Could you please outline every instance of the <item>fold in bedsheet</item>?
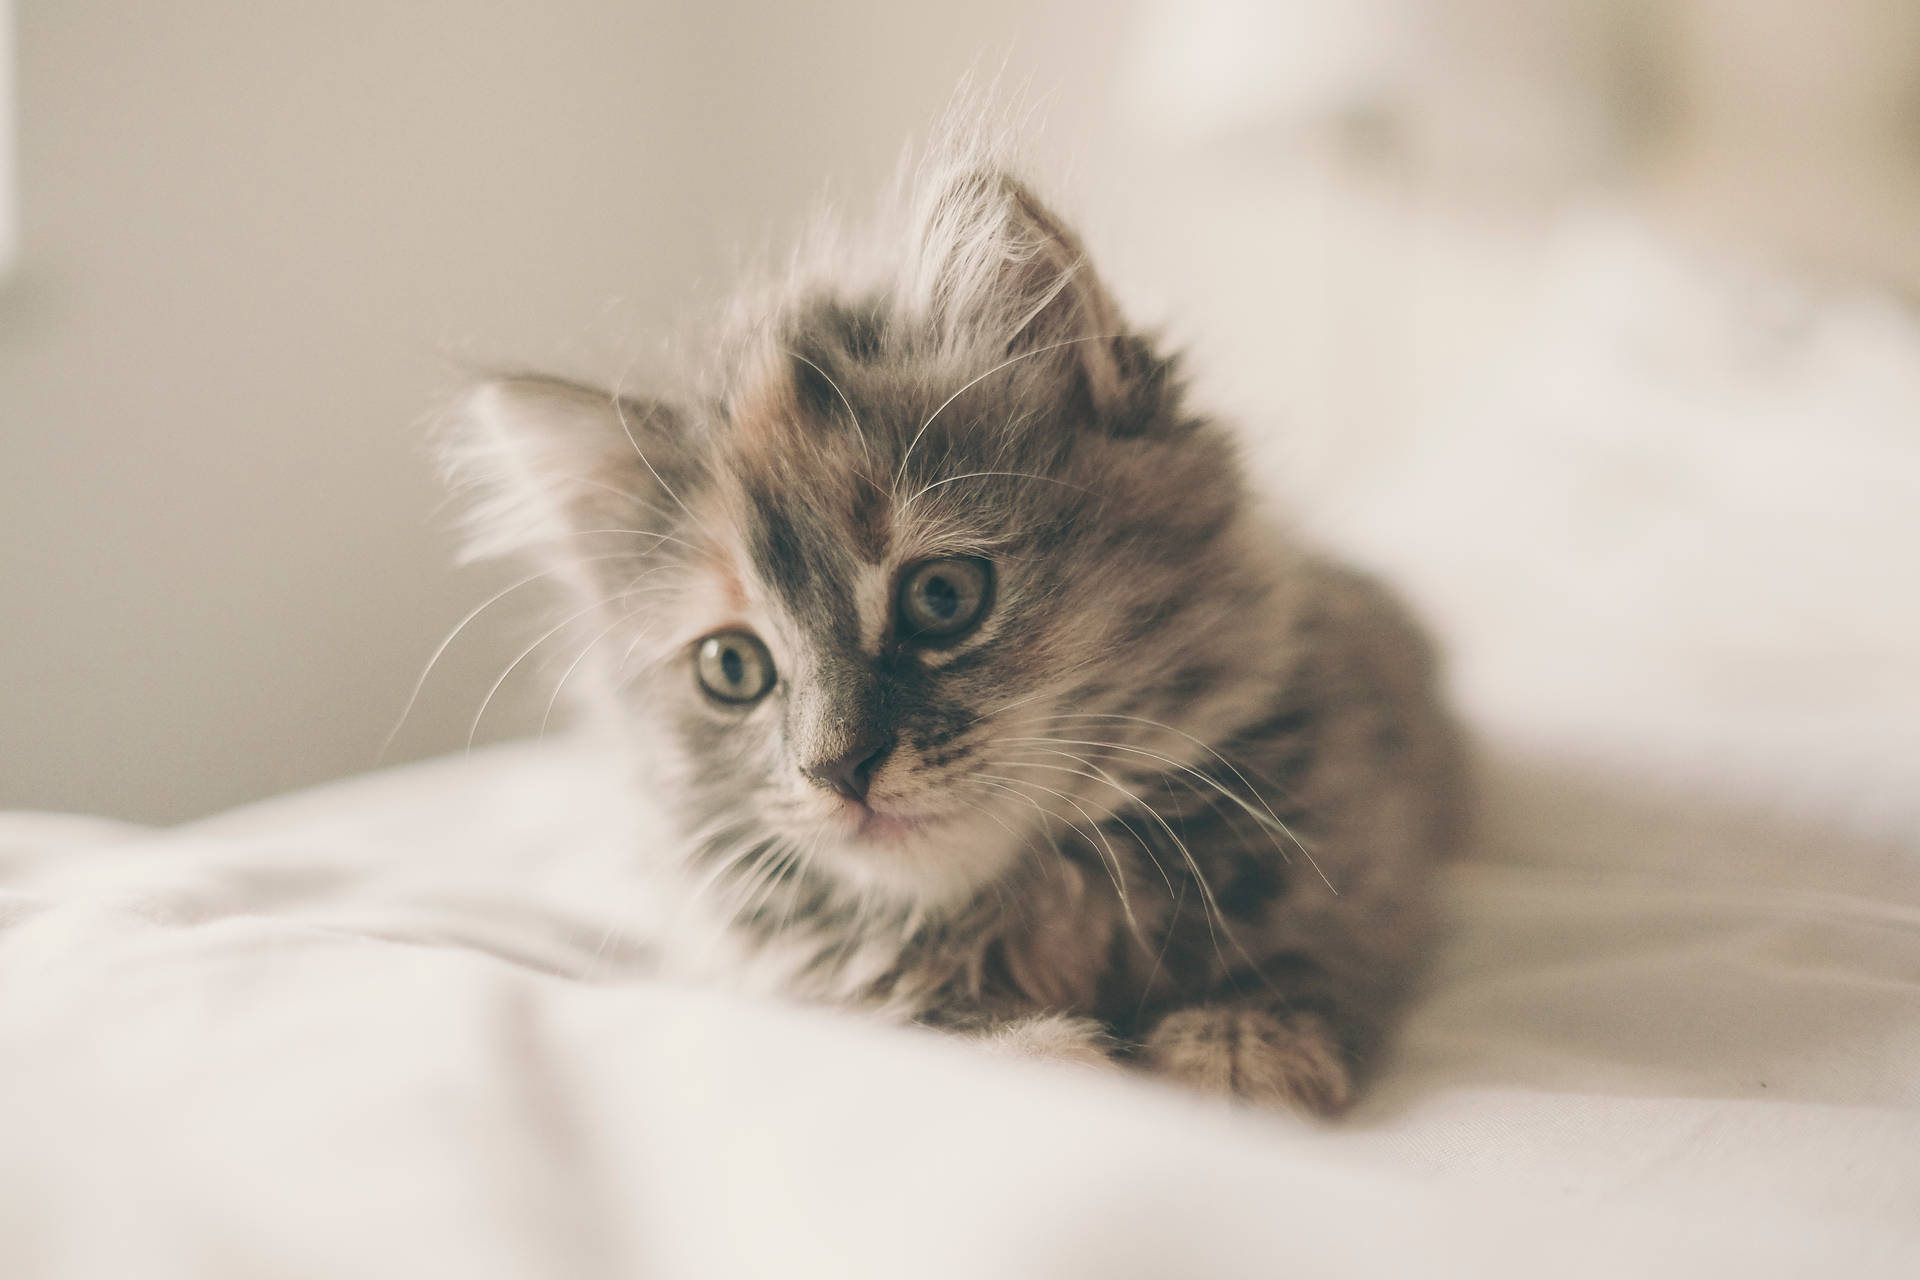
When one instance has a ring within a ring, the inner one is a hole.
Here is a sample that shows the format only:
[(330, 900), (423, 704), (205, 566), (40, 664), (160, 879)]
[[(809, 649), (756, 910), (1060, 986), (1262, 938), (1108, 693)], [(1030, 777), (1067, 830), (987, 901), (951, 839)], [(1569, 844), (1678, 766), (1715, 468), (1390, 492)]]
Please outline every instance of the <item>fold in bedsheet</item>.
[(550, 742), (376, 775), (165, 832), (35, 814), (0, 817), (0, 1267), (5, 1276), (515, 1275), (1236, 1276), (1802, 1274), (1920, 1274), (1920, 866), (1910, 852), (1565, 782), (1548, 772), (1496, 766), (1484, 855), (1446, 873), (1446, 939), (1391, 1065), (1355, 1116), (1328, 1129), (1219, 1109), (1125, 1076), (1009, 1063), (930, 1036), (645, 979), (651, 898), (627, 866), (655, 825), (623, 805), (579, 744)]

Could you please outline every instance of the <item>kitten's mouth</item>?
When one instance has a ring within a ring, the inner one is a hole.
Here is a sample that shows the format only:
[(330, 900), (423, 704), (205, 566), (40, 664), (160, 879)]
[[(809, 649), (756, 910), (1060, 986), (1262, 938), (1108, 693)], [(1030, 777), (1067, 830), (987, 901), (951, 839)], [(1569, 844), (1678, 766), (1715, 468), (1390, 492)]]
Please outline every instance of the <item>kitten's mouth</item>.
[(851, 834), (865, 841), (876, 843), (897, 842), (938, 822), (942, 815), (878, 809), (860, 801), (843, 800), (835, 815), (836, 822)]
[(886, 897), (925, 908), (962, 903), (1019, 856), (1017, 838), (1004, 845), (973, 829), (966, 806), (919, 810), (836, 797), (827, 805), (812, 807), (807, 826), (820, 839), (817, 849), (824, 862), (858, 892), (875, 891)]

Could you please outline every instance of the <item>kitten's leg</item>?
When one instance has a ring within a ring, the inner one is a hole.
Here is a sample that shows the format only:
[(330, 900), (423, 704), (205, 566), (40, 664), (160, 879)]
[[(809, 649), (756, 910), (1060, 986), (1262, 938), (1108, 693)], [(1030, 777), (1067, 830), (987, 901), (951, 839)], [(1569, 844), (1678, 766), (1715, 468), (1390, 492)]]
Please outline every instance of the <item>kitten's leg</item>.
[(944, 1028), (967, 1036), (1000, 1056), (1075, 1063), (1081, 1065), (1105, 1068), (1115, 1066), (1112, 1055), (1116, 1043), (1103, 1025), (1095, 1019), (1061, 1014), (1038, 1014), (1011, 1019), (947, 1021)]
[(1171, 1078), (1212, 1093), (1329, 1116), (1344, 1111), (1355, 1093), (1352, 1071), (1340, 1038), (1326, 1017), (1268, 998), (1233, 999), (1175, 1010), (1160, 1020), (1147, 1037), (1140, 1056), (1145, 1066)]

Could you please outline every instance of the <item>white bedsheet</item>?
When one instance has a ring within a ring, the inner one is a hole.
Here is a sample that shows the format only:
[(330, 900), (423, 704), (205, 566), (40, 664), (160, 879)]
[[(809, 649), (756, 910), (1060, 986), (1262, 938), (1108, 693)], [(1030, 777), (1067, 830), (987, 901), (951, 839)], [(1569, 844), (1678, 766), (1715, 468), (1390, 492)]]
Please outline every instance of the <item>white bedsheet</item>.
[(0, 818), (0, 1276), (1363, 1276), (1920, 1274), (1920, 871), (1900, 849), (1642, 799), (1495, 761), (1485, 852), (1446, 873), (1447, 938), (1389, 1070), (1354, 1116), (1333, 1128), (1233, 1112), (1127, 1077), (1006, 1061), (933, 1036), (656, 983), (639, 976), (647, 907), (621, 852), (652, 825), (620, 797), (585, 741), (549, 741), (367, 777), (161, 833), (70, 817)]

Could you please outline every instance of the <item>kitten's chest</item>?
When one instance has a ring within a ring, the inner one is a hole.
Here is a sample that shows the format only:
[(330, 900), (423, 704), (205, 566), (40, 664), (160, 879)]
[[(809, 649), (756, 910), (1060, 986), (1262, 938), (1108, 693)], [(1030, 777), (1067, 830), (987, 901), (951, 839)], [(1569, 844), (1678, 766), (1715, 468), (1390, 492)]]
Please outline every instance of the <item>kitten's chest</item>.
[(1067, 863), (993, 894), (952, 919), (927, 923), (838, 917), (832, 913), (787, 918), (776, 928), (736, 921), (724, 948), (726, 980), (753, 990), (916, 1019), (973, 1014), (1016, 1015), (1037, 1010), (1104, 1014), (1119, 1006), (1135, 1007), (1154, 985), (1155, 938), (1170, 917), (1165, 900), (1125, 901), (1108, 881)]
[[(1212, 842), (1201, 838), (1177, 850), (1160, 848), (1148, 837), (1155, 828), (1121, 817), (1094, 842), (1065, 838), (1053, 845), (1057, 857), (1029, 865), (947, 919), (919, 919), (909, 911), (844, 900), (827, 881), (781, 881), (746, 914), (725, 914), (726, 894), (701, 894), (688, 904), (685, 926), (672, 946), (679, 971), (751, 992), (869, 1010), (891, 1018), (936, 1020), (946, 1014), (1016, 1016), (1040, 1010), (1091, 1015), (1118, 1026), (1219, 977), (1249, 921), (1234, 918), (1239, 874), (1213, 857)], [(1190, 835), (1206, 835), (1205, 817), (1180, 818)]]

